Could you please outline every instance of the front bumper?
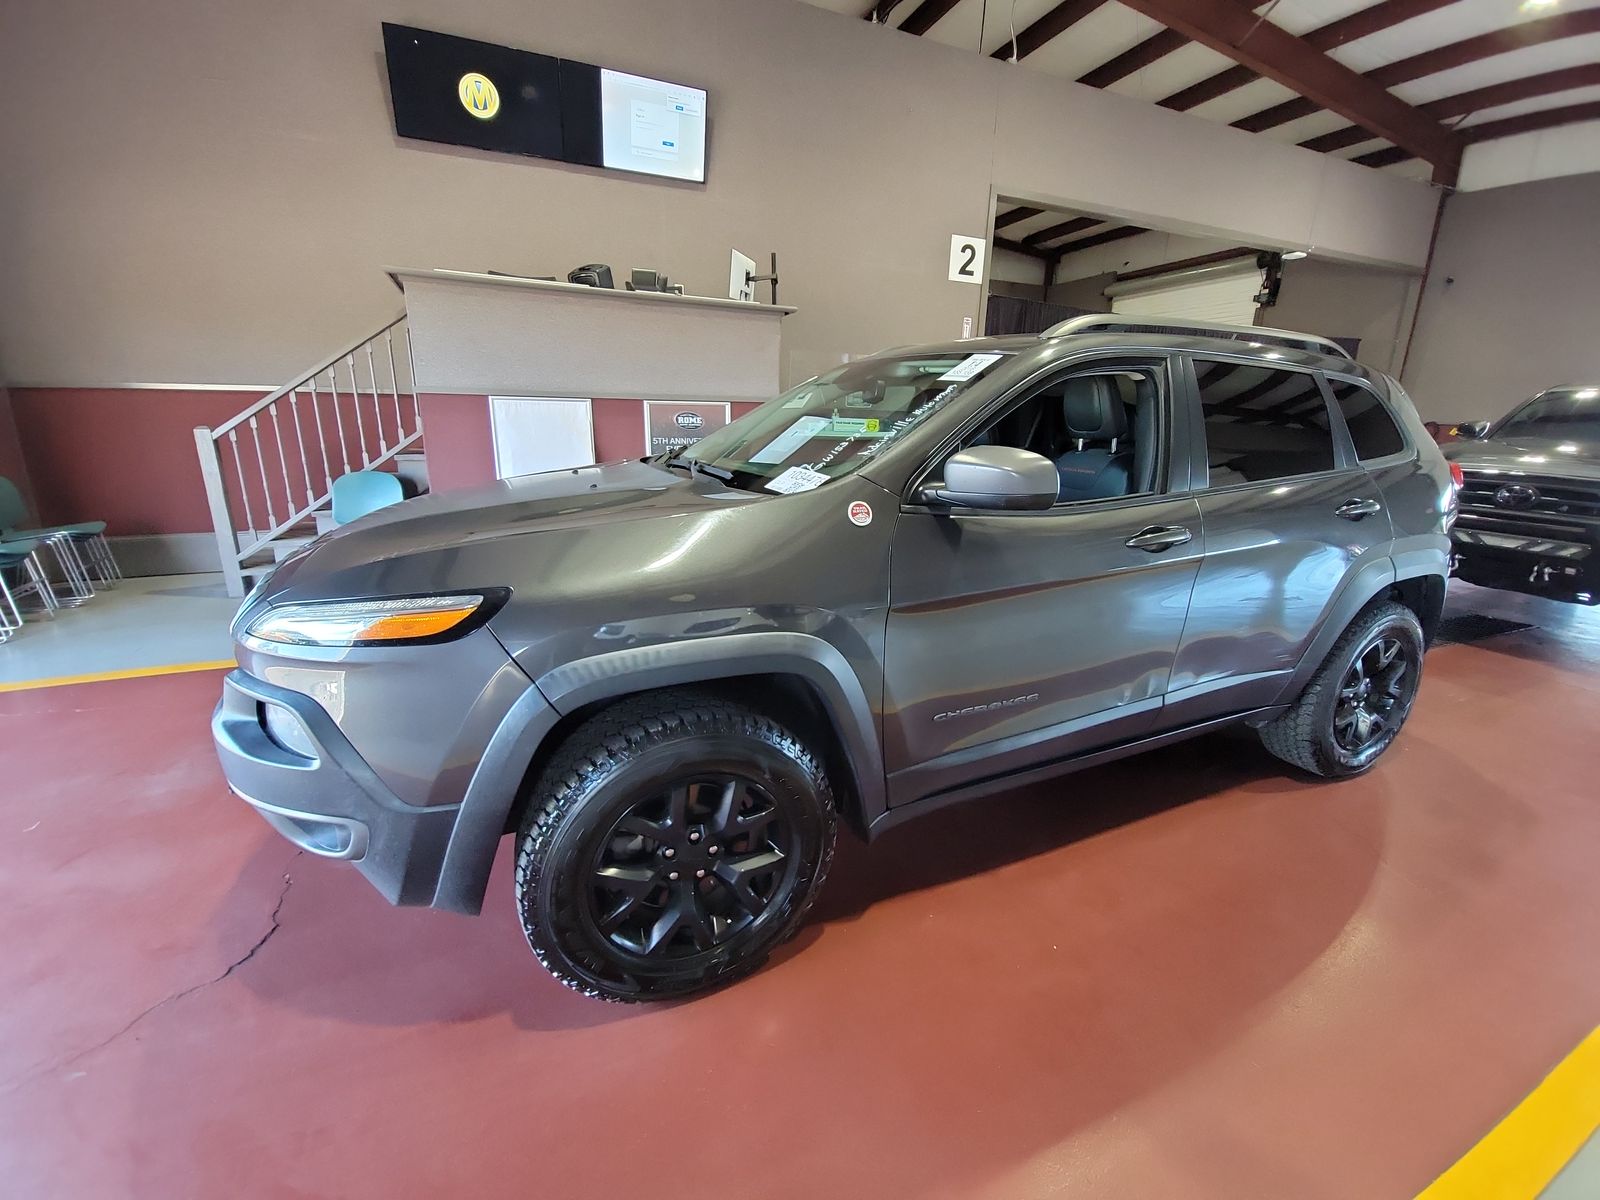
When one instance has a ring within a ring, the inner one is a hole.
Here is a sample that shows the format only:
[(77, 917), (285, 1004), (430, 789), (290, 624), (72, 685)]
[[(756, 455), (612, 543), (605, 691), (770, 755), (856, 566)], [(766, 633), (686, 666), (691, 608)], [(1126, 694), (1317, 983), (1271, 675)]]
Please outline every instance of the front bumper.
[(236, 668), (225, 677), (222, 697), (211, 724), (221, 765), (231, 790), (252, 806), (279, 833), (310, 853), (351, 861), (392, 904), (429, 905), (434, 899), (446, 851), (461, 808), (459, 804), (420, 807), (400, 801), (348, 741), (328, 713), (310, 696), (268, 683)]
[(1590, 543), (1524, 532), (1506, 532), (1472, 527), (1458, 523), (1452, 532), (1452, 574), (1457, 578), (1481, 586), (1536, 595), (1559, 600), (1593, 604), (1600, 601), (1600, 567)]

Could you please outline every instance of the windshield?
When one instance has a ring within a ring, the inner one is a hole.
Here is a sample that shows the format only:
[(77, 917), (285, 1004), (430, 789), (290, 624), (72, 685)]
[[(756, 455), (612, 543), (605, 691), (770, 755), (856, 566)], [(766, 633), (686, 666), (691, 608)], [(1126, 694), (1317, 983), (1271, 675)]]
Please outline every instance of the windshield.
[(850, 363), (801, 384), (703, 439), (669, 463), (689, 459), (727, 477), (737, 487), (783, 493), (807, 491), (855, 471), (960, 394), (1004, 356), (993, 352), (881, 357)]
[(1554, 390), (1543, 394), (1511, 415), (1495, 432), (1496, 436), (1505, 435), (1544, 439), (1600, 439), (1600, 388)]

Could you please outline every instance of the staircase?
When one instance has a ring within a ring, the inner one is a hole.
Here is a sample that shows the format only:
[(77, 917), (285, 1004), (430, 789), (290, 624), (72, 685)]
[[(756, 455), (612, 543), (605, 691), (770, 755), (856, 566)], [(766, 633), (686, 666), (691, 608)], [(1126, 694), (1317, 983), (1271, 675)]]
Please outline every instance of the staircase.
[(426, 460), (408, 329), (404, 313), (378, 331), (252, 405), (218, 428), (196, 427), (194, 436), (228, 595), (242, 598), (250, 581), (331, 527), (331, 493), (334, 480), (351, 471), (382, 469), (395, 471), (417, 491), (427, 491)]

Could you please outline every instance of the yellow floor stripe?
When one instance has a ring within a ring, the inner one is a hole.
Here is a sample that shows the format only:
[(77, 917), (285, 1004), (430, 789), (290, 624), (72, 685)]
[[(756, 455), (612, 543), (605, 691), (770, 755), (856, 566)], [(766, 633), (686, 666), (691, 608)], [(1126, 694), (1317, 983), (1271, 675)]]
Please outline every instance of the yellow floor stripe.
[(0, 682), (0, 693), (56, 687), (76, 684), (232, 668), (236, 665), (233, 659), (135, 668), (77, 675), (52, 677), (14, 682)]
[(1464, 1156), (1420, 1194), (1417, 1200), (1534, 1200), (1600, 1126), (1600, 1029), (1596, 1029), (1571, 1053), (1524, 1100)]

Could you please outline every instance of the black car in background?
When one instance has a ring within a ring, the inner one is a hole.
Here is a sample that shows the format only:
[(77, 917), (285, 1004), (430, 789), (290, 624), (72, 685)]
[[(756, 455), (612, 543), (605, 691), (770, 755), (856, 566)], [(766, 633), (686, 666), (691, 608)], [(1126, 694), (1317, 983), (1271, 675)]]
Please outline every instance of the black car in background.
[(1460, 467), (1464, 481), (1459, 498), (1459, 515), (1452, 534), (1454, 575), (1470, 583), (1590, 605), (1600, 603), (1600, 397), (1600, 384), (1553, 387), (1531, 398), (1497, 422), (1478, 422), (1460, 426), (1457, 431), (1465, 440), (1444, 447), (1447, 458)]

